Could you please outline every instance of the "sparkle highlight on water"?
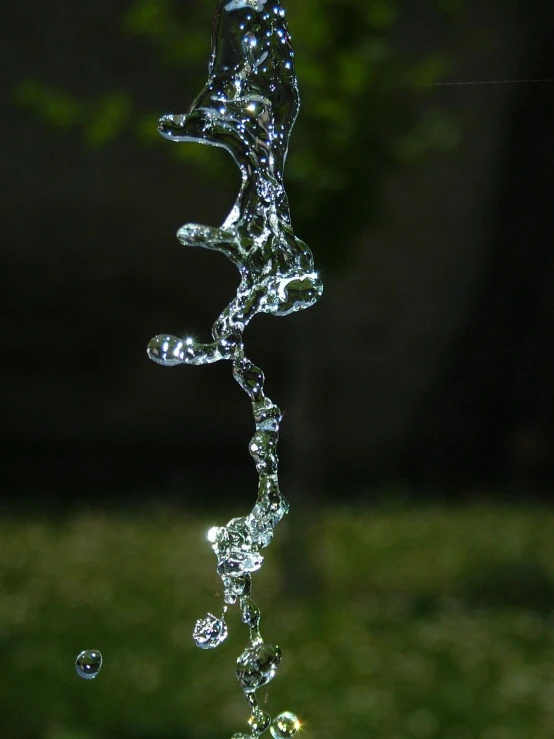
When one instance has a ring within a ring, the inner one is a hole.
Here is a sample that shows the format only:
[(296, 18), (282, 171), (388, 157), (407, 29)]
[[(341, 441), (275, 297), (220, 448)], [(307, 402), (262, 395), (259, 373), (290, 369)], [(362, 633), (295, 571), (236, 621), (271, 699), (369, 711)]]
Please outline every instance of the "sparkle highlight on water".
[(75, 661), (75, 666), (77, 674), (82, 678), (88, 680), (96, 678), (100, 671), (102, 666), (102, 654), (97, 650), (87, 650), (80, 652)]
[(279, 487), (277, 445), (282, 417), (280, 409), (264, 394), (264, 372), (246, 357), (243, 338), (245, 327), (258, 312), (281, 317), (312, 306), (320, 297), (323, 289), (308, 246), (293, 233), (287, 196), (283, 184), (283, 172), (290, 134), (298, 113), (299, 97), (291, 40), (280, 0), (218, 0), (213, 26), (212, 52), (207, 83), (186, 114), (165, 114), (159, 121), (159, 133), (174, 142), (195, 142), (221, 147), (230, 153), (241, 172), (241, 184), (236, 201), (222, 227), (186, 223), (176, 234), (181, 244), (218, 251), (231, 260), (238, 269), (240, 279), (236, 294), (212, 326), (212, 342), (204, 343), (168, 334), (156, 335), (148, 345), (148, 356), (162, 366), (203, 365), (227, 359), (232, 365), (233, 377), (251, 400), (255, 431), (248, 447), (258, 474), (258, 496), (251, 513), (210, 529), (207, 536), (217, 558), (217, 571), (223, 581), (223, 610), (221, 619), (211, 614), (197, 620), (192, 637), (200, 648), (213, 650), (228, 637), (225, 617), (228, 607), (238, 603), (242, 622), (249, 628), (249, 645), (237, 659), (236, 677), (250, 706), (249, 734), (234, 734), (234, 739), (259, 736), (269, 728), (276, 739), (294, 736), (300, 725), (294, 714), (283, 712), (273, 720), (257, 706), (256, 691), (275, 677), (282, 657), (279, 646), (264, 642), (260, 630), (261, 613), (251, 597), (251, 577), (263, 564), (262, 550), (271, 542), (274, 529), (290, 508)]
[(301, 727), (299, 719), (292, 712), (283, 712), (276, 717), (273, 721), (270, 728), (270, 732), (274, 739), (290, 739), (297, 734)]

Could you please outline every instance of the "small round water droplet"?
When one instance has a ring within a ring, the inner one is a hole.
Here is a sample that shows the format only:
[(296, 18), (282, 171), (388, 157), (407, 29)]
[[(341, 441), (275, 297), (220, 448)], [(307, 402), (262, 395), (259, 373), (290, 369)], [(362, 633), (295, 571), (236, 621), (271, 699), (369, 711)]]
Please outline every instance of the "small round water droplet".
[(227, 626), (224, 619), (220, 619), (209, 613), (205, 618), (197, 620), (193, 633), (193, 639), (198, 647), (204, 649), (213, 649), (223, 643), (227, 637), (228, 633)]
[(274, 739), (290, 739), (296, 735), (300, 728), (301, 724), (298, 718), (292, 712), (284, 712), (275, 717), (270, 728), (270, 732)]
[(102, 654), (97, 650), (85, 650), (78, 654), (75, 662), (75, 666), (77, 673), (80, 677), (88, 680), (93, 679), (97, 676), (102, 666)]

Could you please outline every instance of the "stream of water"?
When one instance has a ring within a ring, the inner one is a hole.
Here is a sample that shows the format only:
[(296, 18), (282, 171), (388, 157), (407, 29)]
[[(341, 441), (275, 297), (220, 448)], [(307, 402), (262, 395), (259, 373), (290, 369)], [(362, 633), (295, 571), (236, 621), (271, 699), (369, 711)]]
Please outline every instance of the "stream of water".
[(234, 378), (251, 400), (255, 431), (248, 447), (258, 472), (258, 497), (251, 512), (209, 532), (209, 538), (217, 558), (217, 571), (222, 580), (224, 603), (220, 617), (210, 613), (197, 621), (192, 635), (199, 648), (214, 649), (227, 638), (226, 614), (230, 606), (237, 605), (249, 633), (249, 643), (237, 660), (236, 677), (249, 704), (249, 733), (234, 734), (233, 739), (257, 738), (269, 728), (274, 739), (288, 739), (296, 734), (301, 724), (294, 714), (286, 711), (273, 718), (259, 706), (255, 692), (275, 678), (282, 657), (278, 645), (264, 641), (260, 629), (261, 612), (251, 597), (252, 574), (263, 566), (262, 550), (271, 542), (275, 527), (290, 508), (279, 487), (277, 445), (282, 414), (278, 406), (264, 393), (264, 373), (246, 357), (243, 334), (250, 320), (259, 312), (282, 316), (312, 306), (322, 294), (322, 284), (314, 268), (311, 250), (294, 234), (282, 176), (290, 136), (300, 106), (291, 40), (280, 0), (219, 0), (215, 13), (208, 81), (186, 114), (167, 114), (160, 119), (159, 132), (173, 142), (197, 142), (226, 149), (231, 155), (241, 171), (241, 183), (236, 202), (221, 228), (187, 223), (176, 233), (181, 244), (223, 252), (237, 267), (240, 277), (237, 293), (212, 326), (212, 342), (204, 343), (165, 334), (154, 337), (148, 347), (149, 358), (164, 366), (186, 364), (201, 365), (222, 360), (231, 361)]

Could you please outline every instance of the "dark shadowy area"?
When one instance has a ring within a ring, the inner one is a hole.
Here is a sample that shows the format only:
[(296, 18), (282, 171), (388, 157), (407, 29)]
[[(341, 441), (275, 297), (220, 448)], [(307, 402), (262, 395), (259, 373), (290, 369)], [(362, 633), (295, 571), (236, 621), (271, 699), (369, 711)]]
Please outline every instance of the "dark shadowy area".
[[(326, 296), (312, 311), (285, 319), (257, 318), (246, 334), (248, 353), (266, 371), (268, 392), (285, 410), (280, 454), (289, 498), (366, 499), (373, 485), (455, 500), (469, 490), (549, 497), (554, 474), (553, 369), (554, 283), (552, 194), (554, 105), (553, 11), (549, 2), (518, 5), (463, 3), (458, 14), (440, 14), (429, 3), (400, 7), (393, 42), (399, 54), (446, 53), (450, 66), (439, 82), (515, 80), (509, 84), (453, 85), (419, 90), (407, 79), (393, 95), (395, 115), (414, 121), (422, 110), (431, 129), (436, 111), (446, 112), (456, 131), (457, 145), (383, 170), (369, 192), (359, 191), (361, 209), (346, 188), (337, 199), (336, 228), (329, 228), (329, 211), (314, 215), (293, 199), (293, 217), (323, 268)], [(208, 252), (185, 251), (172, 235), (186, 221), (219, 224), (233, 201), (238, 179), (206, 176), (206, 165), (176, 157), (170, 143), (138, 136), (146, 119), (171, 110), (184, 111), (204, 81), (208, 42), (200, 37), (198, 51), (177, 62), (161, 55), (155, 43), (129, 32), (122, 20), (135, 4), (86, 3), (18, 4), (6, 2), (1, 47), (10, 92), (0, 118), (3, 142), (0, 292), (2, 333), (0, 454), (3, 471), (0, 492), (8, 505), (62, 507), (82, 501), (114, 505), (142, 497), (179, 499), (194, 507), (210, 496), (251, 500), (255, 480), (246, 448), (251, 428), (249, 405), (225, 365), (167, 370), (149, 363), (144, 350), (151, 335), (166, 331), (207, 337), (213, 321), (234, 292), (237, 276), (228, 262)], [(132, 112), (119, 135), (102, 143), (99, 131), (70, 126), (72, 100), (85, 107), (89, 125), (99, 100), (109, 92), (131, 97)], [(178, 9), (182, 21), (208, 31), (211, 2)], [(38, 82), (66, 97), (63, 102), (30, 105), (28, 90)], [(361, 147), (352, 162), (362, 172), (372, 167), (372, 155)], [(360, 103), (361, 126), (372, 130), (372, 111)], [(289, 10), (292, 32), (300, 21), (301, 5)], [(308, 85), (305, 116), (316, 118)], [(310, 188), (295, 175), (290, 192)], [(214, 149), (211, 161), (223, 163), (224, 155)], [(357, 215), (343, 218), (350, 202)]]
[[(422, 475), (446, 482), (450, 478), (468, 480), (477, 473), (505, 485), (551, 484), (554, 459), (554, 398), (551, 380), (554, 369), (554, 253), (553, 249), (554, 219), (552, 200), (554, 189), (554, 96), (551, 84), (522, 85), (509, 120), (509, 129), (499, 157), (499, 176), (491, 209), (492, 225), (481, 278), (473, 312), (457, 338), (456, 345), (435, 387), (431, 388), (417, 420), (417, 436), (421, 442), (409, 440), (413, 468)], [(549, 23), (526, 60), (524, 78), (531, 80), (548, 78), (554, 68), (553, 33)]]

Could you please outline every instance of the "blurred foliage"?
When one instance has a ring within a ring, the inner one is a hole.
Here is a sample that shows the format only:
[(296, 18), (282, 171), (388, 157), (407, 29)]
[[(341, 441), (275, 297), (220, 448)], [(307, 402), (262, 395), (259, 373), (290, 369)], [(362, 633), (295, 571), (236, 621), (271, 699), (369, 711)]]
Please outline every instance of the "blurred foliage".
[(122, 135), (132, 114), (132, 102), (126, 93), (113, 91), (107, 93), (97, 100), (87, 103), (80, 101), (37, 80), (28, 79), (21, 83), (17, 91), (16, 100), (20, 105), (33, 113), (52, 126), (63, 130), (76, 127), (81, 129), (84, 142), (91, 146), (102, 146)]
[(447, 57), (440, 53), (428, 53), (421, 59), (402, 54), (394, 40), (401, 11), (401, 3), (386, 0), (362, 1), (307, 0), (291, 8), (289, 12), (297, 53), (297, 69), (302, 93), (303, 107), (292, 144), (288, 176), (290, 197), (296, 224), (308, 240), (318, 244), (318, 255), (327, 267), (339, 266), (346, 260), (358, 229), (376, 219), (381, 211), (385, 175), (398, 165), (419, 162), (431, 150), (449, 148), (458, 142), (451, 132), (445, 139), (441, 126), (453, 132), (453, 124), (431, 100), (422, 107), (414, 104), (414, 96), (447, 74), (450, 67)]
[[(305, 722), (306, 738), (393, 739), (550, 739), (554, 717), (553, 655), (554, 514), (551, 510), (480, 507), (454, 509), (349, 511), (331, 509), (314, 517), (305, 537), (306, 553), (319, 563), (321, 588), (313, 598), (291, 598), (278, 563), (285, 554), (282, 534), (268, 551), (262, 584), (254, 577), (255, 597), (262, 608), (264, 637), (279, 642), (285, 655), (279, 674), (269, 688), (266, 709), (274, 714), (286, 709), (297, 711)], [(11, 739), (81, 739), (159, 737), (186, 739), (222, 739), (244, 728), (247, 707), (234, 680), (233, 665), (247, 635), (232, 609), (229, 642), (210, 654), (195, 648), (190, 635), (195, 618), (218, 607), (213, 594), (219, 583), (204, 534), (214, 522), (190, 518), (175, 510), (140, 515), (90, 514), (61, 521), (4, 519), (0, 525), (0, 680), (1, 736)], [(79, 680), (71, 663), (83, 647), (101, 649), (105, 665), (95, 682)], [(494, 584), (494, 595), (488, 599), (486, 582)]]
[[(402, 4), (396, 0), (306, 0), (289, 4), (289, 21), (294, 39), (303, 105), (292, 142), (290, 159), (286, 174), (296, 227), (306, 241), (317, 243), (318, 265), (329, 268), (345, 263), (357, 231), (380, 215), (384, 177), (394, 166), (418, 163), (432, 150), (444, 151), (455, 147), (459, 136), (454, 122), (433, 102), (428, 86), (444, 78), (451, 69), (448, 56), (439, 50), (428, 52), (421, 58), (400, 51), (394, 37), (402, 14)], [(98, 100), (76, 100), (54, 86), (37, 79), (23, 81), (18, 92), (18, 104), (62, 131), (70, 127), (79, 128), (86, 143), (98, 147), (133, 131), (141, 141), (156, 138), (156, 121), (162, 111), (143, 114), (125, 92), (109, 91)], [(189, 70), (202, 63), (207, 66), (209, 51), (209, 22), (215, 0), (189, 0), (185, 6), (177, 0), (136, 0), (118, 16), (122, 34), (133, 35), (138, 43), (148, 44), (155, 49), (162, 76), (166, 67)], [(167, 152), (202, 165), (206, 174), (229, 177), (229, 169), (203, 146), (166, 147)], [(435, 11), (451, 19), (460, 12), (460, 0), (438, 0)], [(424, 95), (424, 103), (414, 101)]]

